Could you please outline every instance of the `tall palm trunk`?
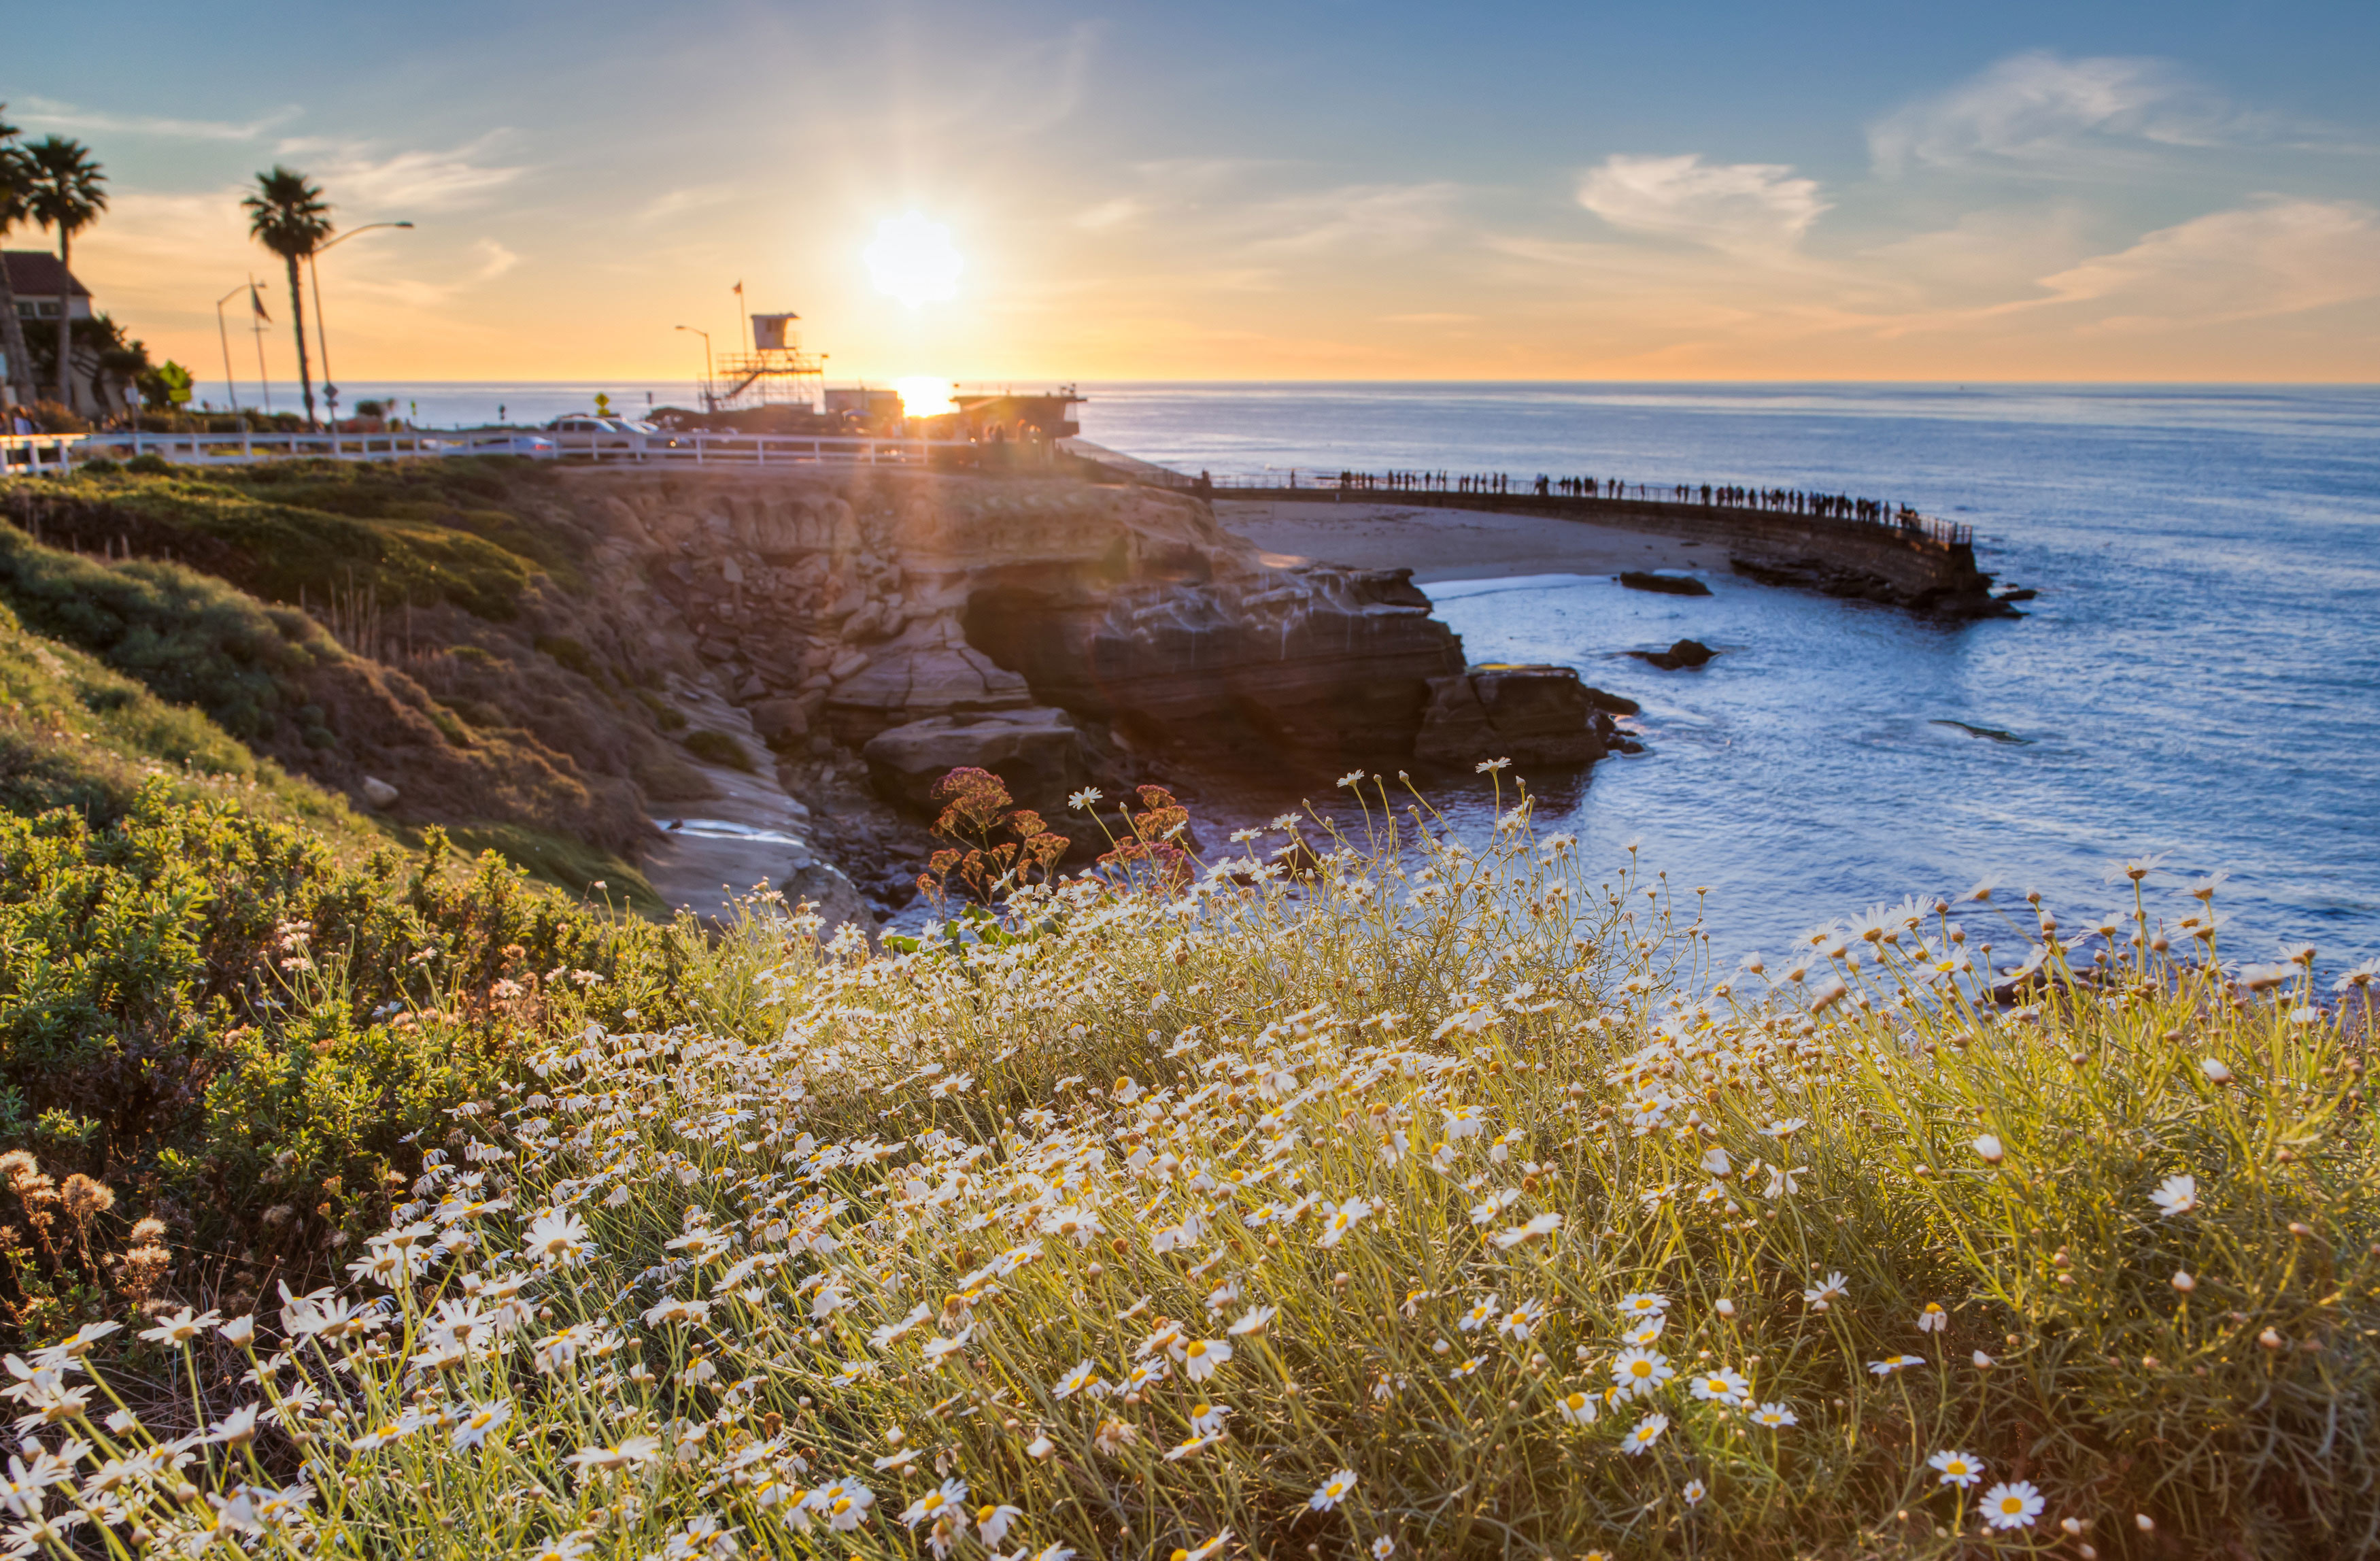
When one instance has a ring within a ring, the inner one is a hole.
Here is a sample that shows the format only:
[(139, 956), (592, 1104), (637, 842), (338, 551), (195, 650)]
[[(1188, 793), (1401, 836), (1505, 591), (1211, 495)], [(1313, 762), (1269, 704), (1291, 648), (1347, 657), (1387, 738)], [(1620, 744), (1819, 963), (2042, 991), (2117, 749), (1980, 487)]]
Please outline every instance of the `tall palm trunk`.
[(30, 350), (5, 262), (0, 262), (0, 353), (5, 353), (8, 363), (6, 387), (11, 399), (29, 405), (37, 397)]
[(71, 389), (70, 335), (71, 317), (70, 235), (62, 224), (59, 241), (62, 273), (57, 329), (57, 348), (56, 381), (59, 404), (69, 410), (75, 409)]
[(285, 256), (302, 393), (310, 431), (317, 427), (304, 327), (300, 278), (298, 257), (291, 253)]

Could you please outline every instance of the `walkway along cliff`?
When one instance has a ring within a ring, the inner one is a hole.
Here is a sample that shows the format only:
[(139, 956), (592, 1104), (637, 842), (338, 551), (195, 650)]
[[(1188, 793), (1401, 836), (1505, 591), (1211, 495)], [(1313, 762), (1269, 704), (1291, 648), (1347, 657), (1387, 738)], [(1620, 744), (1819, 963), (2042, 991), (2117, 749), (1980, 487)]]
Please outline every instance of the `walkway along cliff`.
[(1682, 499), (1537, 493), (1517, 484), (1503, 493), (1406, 487), (1353, 473), (1296, 487), (1238, 482), (1217, 484), (1135, 462), (1133, 479), (1182, 491), (1238, 500), (1310, 503), (1341, 495), (1433, 508), (1467, 509), (1550, 518), (1684, 538), (1725, 547), (1733, 571), (1767, 584), (1815, 590), (1833, 597), (1873, 601), (1932, 616), (1958, 619), (2016, 616), (2008, 600), (1993, 592), (1994, 578), (1977, 567), (1969, 529), (1930, 518), (1871, 519)]

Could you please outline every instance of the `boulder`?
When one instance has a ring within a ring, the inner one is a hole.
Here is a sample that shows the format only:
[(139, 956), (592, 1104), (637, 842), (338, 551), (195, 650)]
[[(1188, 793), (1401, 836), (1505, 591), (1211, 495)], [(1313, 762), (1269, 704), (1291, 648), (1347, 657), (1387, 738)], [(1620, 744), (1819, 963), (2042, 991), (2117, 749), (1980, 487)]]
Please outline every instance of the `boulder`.
[(793, 698), (769, 698), (754, 702), (747, 710), (756, 733), (771, 747), (806, 736), (808, 731), (810, 712), (817, 701)]
[(1623, 571), (1618, 578), (1622, 587), (1633, 590), (1682, 596), (1709, 596), (1713, 593), (1706, 583), (1692, 577), (1661, 574), (1644, 571)]
[(1033, 701), (1024, 677), (1001, 666), (969, 644), (953, 618), (940, 617), (911, 624), (899, 637), (879, 647), (864, 665), (844, 673), (841, 660), (834, 665), (838, 679), (828, 690), (823, 714), (836, 736), (848, 745), (860, 746), (891, 728), (932, 717), (1026, 708)]
[(367, 805), (376, 810), (385, 810), (397, 801), (401, 794), (397, 787), (374, 776), (367, 775), (361, 779), (360, 789)]
[(1667, 670), (1699, 667), (1712, 660), (1718, 652), (1697, 640), (1682, 638), (1662, 652), (1631, 651), (1629, 654), (1658, 667)]
[(1062, 819), (1067, 795), (1089, 783), (1091, 767), (1081, 734), (1065, 712), (1043, 707), (934, 716), (886, 729), (868, 740), (861, 750), (876, 791), (897, 805), (929, 817), (940, 810), (930, 789), (949, 771), (962, 766), (982, 768), (1001, 776), (1017, 803), (1039, 811), (1052, 823)]
[(1603, 758), (1608, 750), (1589, 692), (1574, 669), (1563, 666), (1487, 664), (1429, 681), (1430, 700), (1415, 749), (1416, 759), (1457, 764), (1504, 756), (1522, 765), (1585, 765)]
[(1590, 686), (1585, 686), (1583, 690), (1589, 703), (1597, 710), (1613, 715), (1634, 715), (1640, 713), (1641, 706), (1637, 701)]
[(1177, 743), (1259, 753), (1269, 764), (1284, 753), (1392, 759), (1409, 753), (1429, 700), (1429, 680), (1460, 673), (1461, 641), (1437, 619), (1407, 570), (1309, 566), (1293, 569), (1236, 572), (1208, 579), (1145, 580), (1093, 586), (1074, 576), (1013, 574), (972, 596), (965, 619), (969, 640), (1024, 674), (1038, 695), (1079, 713)]

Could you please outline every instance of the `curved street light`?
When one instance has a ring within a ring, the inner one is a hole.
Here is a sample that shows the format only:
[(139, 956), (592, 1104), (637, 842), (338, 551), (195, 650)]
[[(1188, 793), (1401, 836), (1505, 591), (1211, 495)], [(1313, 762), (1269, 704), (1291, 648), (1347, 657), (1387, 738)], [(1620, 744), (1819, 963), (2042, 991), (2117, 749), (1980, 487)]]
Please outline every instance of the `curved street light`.
[(689, 332), (703, 337), (706, 367), (703, 386), (703, 393), (707, 412), (716, 412), (716, 403), (712, 389), (713, 378), (711, 364), (711, 338), (707, 331), (680, 324), (674, 327), (676, 331)]
[(335, 454), (336, 450), (337, 389), (332, 376), (316, 262), (320, 255), (358, 235), (379, 229), (396, 228), (411, 229), (415, 225), (408, 220), (369, 224), (351, 229), (320, 247), (307, 257), (310, 282), (313, 292), (317, 319), (317, 343), (322, 355), (324, 384), (323, 388)]

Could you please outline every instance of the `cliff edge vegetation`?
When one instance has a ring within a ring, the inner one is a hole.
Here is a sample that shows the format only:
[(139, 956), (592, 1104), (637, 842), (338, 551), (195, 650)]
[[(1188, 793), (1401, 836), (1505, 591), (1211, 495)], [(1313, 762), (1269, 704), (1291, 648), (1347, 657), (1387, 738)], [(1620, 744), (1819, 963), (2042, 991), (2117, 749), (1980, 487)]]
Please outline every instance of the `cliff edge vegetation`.
[[(367, 1555), (990, 1554), (1045, 1557), (1284, 1555), (2355, 1555), (2380, 1538), (2373, 1417), (2380, 1241), (2364, 1056), (2373, 963), (2317, 990), (2311, 949), (2270, 967), (2228, 964), (2211, 884), (2178, 886), (2134, 862), (2130, 909), (2078, 928), (2034, 902), (1903, 903), (1830, 923), (1774, 964), (1712, 970), (1694, 894), (1534, 830), (1527, 799), (1506, 792), (1495, 838), (1466, 848), (1415, 799), (1373, 792), (1366, 838), (1302, 824), (1204, 872), (1170, 845), (1180, 814), (1153, 793), (1122, 814), (1142, 836), (1099, 871), (1020, 888), (885, 953), (762, 900), (718, 940), (685, 939), (582, 985), (565, 936), (439, 958), (441, 1011), (502, 1017), (451, 1105), (379, 1152), (395, 1205), (377, 1231), (309, 1223), (282, 1250), (343, 1264), (335, 1286), (264, 1289), (260, 1245), (235, 1278), (96, 1166), (62, 1187), (32, 1154), (13, 1154), (15, 1297), (32, 1350), (10, 1391), (43, 1447), (30, 1543)], [(342, 987), (423, 1010), (405, 936), (333, 936), (324, 914), (310, 946), (354, 950)], [(86, 1274), (27, 1313), (28, 1274)], [(986, 805), (976, 823), (1038, 839), (1039, 823)], [(416, 891), (398, 877), (366, 897), (389, 916)]]

